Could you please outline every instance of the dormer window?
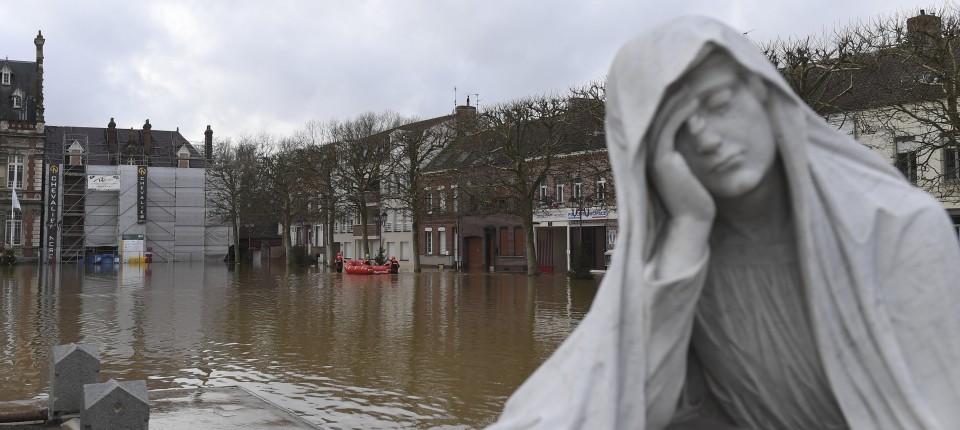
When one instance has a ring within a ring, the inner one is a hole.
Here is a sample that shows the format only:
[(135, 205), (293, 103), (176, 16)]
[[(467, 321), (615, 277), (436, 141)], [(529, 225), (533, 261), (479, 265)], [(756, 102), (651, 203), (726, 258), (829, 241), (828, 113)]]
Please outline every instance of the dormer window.
[(190, 168), (189, 163), (190, 153), (186, 145), (182, 145), (177, 152), (178, 162), (178, 168)]
[(69, 159), (71, 165), (83, 165), (83, 155), (84, 151), (83, 147), (78, 140), (73, 140), (70, 145), (68, 149)]
[(6, 64), (0, 71), (0, 85), (8, 86), (11, 85), (12, 75), (10, 68)]
[(12, 107), (15, 108), (21, 108), (22, 106), (23, 96), (23, 92), (18, 87), (13, 93), (11, 97), (12, 103)]

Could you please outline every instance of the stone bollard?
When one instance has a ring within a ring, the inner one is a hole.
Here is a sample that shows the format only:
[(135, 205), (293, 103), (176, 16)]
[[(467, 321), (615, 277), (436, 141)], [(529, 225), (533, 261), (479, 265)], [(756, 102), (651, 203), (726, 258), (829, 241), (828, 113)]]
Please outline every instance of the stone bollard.
[(112, 379), (105, 383), (84, 385), (84, 407), (81, 413), (80, 421), (84, 430), (115, 429), (148, 429), (150, 409), (146, 382), (142, 380), (125, 382), (118, 382)]
[(100, 366), (97, 347), (92, 344), (68, 344), (54, 346), (52, 355), (49, 398), (50, 402), (49, 415), (51, 419), (58, 418), (64, 414), (79, 413), (83, 407), (83, 385), (98, 382), (99, 370)]

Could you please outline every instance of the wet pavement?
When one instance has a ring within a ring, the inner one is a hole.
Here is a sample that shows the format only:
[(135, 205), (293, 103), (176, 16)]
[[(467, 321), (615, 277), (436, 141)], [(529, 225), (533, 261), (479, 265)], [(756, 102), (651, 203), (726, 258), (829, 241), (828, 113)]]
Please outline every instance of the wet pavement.
[[(239, 387), (224, 387), (203, 389), (171, 389), (150, 391), (149, 396), (151, 411), (149, 425), (151, 429), (167, 429), (176, 430), (188, 428), (197, 428), (214, 430), (243, 428), (254, 429), (312, 429), (316, 427), (293, 413), (269, 402)], [(45, 411), (46, 406), (44, 401), (36, 400), (28, 402), (10, 402), (0, 405), (0, 417), (7, 413), (18, 412)], [(12, 423), (6, 426), (0, 424), (3, 428), (61, 428), (60, 423), (45, 423), (14, 425)]]

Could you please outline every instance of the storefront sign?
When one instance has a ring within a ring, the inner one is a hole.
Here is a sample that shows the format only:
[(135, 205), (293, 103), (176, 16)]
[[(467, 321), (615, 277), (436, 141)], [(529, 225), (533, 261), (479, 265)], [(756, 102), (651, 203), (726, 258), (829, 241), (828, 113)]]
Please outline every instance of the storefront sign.
[(141, 224), (146, 222), (146, 206), (147, 184), (147, 166), (138, 166), (137, 171), (137, 222)]
[(145, 238), (143, 234), (122, 234), (122, 256), (125, 260), (131, 257), (142, 256), (144, 252), (144, 240)]
[(60, 173), (58, 164), (50, 164), (48, 172), (48, 177), (49, 183), (47, 200), (48, 206), (48, 212), (47, 217), (48, 223), (46, 231), (45, 245), (47, 249), (47, 262), (53, 262), (56, 255), (57, 236), (59, 217), (59, 209)]
[(120, 175), (87, 175), (87, 189), (95, 191), (120, 191)]
[(608, 212), (601, 210), (593, 210), (587, 209), (582, 211), (582, 212), (576, 209), (570, 209), (567, 213), (567, 220), (594, 219), (606, 219), (608, 216)]

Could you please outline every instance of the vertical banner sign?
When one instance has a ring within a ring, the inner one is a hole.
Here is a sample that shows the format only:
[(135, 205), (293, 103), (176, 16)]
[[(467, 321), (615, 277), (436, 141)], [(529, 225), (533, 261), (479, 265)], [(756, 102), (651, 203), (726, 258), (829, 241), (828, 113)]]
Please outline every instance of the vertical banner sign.
[(138, 166), (137, 173), (137, 223), (139, 224), (146, 223), (146, 205), (147, 183), (147, 166)]
[(59, 184), (59, 164), (51, 164), (49, 167), (49, 177), (48, 197), (48, 213), (47, 217), (48, 221), (46, 232), (45, 244), (47, 248), (47, 262), (54, 262), (56, 254), (57, 234), (59, 219), (59, 193), (60, 189)]

